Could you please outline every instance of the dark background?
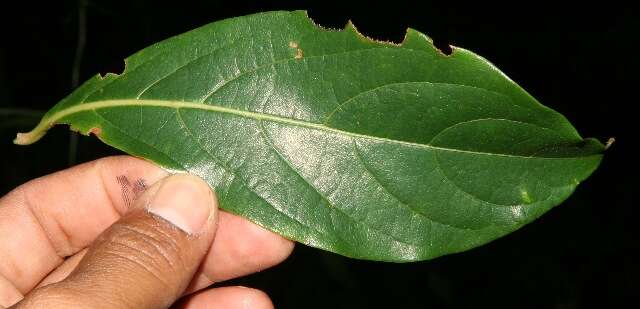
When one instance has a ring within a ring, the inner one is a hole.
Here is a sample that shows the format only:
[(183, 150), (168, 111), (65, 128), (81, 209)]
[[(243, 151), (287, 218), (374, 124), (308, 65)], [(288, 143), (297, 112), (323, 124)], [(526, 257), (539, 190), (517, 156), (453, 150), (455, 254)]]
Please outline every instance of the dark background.
[[(568, 308), (636, 306), (639, 274), (636, 233), (636, 165), (631, 147), (636, 139), (631, 121), (638, 116), (632, 110), (638, 102), (637, 89), (639, 14), (630, 7), (612, 1), (563, 7), (539, 2), (513, 1), (509, 4), (489, 5), (483, 2), (470, 5), (455, 1), (422, 1), (420, 5), (395, 0), (384, 3), (328, 2), (304, 3), (300, 1), (177, 1), (173, 3), (126, 0), (109, 1), (87, 0), (85, 11), (86, 45), (77, 71), (81, 81), (98, 72), (121, 72), (125, 57), (155, 42), (220, 19), (275, 9), (306, 9), (317, 23), (334, 28), (342, 28), (350, 18), (362, 33), (378, 39), (401, 41), (406, 27), (412, 27), (431, 36), (441, 48), (451, 44), (469, 49), (487, 58), (544, 104), (564, 114), (584, 137), (608, 138), (616, 136), (617, 141), (607, 152), (600, 168), (565, 202), (535, 222), (510, 235), (479, 248), (425, 262), (398, 264), (358, 261), (298, 245), (292, 256), (280, 266), (233, 282), (263, 289), (270, 294), (277, 308), (377, 308), (392, 305), (401, 308)], [(72, 90), (72, 74), (78, 41), (79, 6), (77, 1), (23, 2), (17, 6), (5, 0), (0, 6), (0, 195), (28, 180), (67, 167), (69, 159), (69, 134), (66, 127), (53, 128), (45, 138), (28, 148), (11, 144), (16, 131), (30, 129), (44, 110), (48, 109)], [(90, 137), (80, 137), (75, 162), (84, 162), (118, 152)]]

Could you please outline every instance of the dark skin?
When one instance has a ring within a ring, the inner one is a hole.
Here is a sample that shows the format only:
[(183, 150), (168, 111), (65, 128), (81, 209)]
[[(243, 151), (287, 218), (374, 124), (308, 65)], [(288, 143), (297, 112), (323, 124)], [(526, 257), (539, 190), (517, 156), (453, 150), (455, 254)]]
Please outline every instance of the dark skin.
[(190, 175), (172, 175), (148, 162), (127, 155), (100, 159), (33, 180), (15, 189), (0, 199), (0, 308), (165, 308), (171, 306), (183, 308), (273, 308), (272, 303), (266, 294), (258, 290), (241, 287), (208, 288), (211, 284), (256, 272), (275, 265), (287, 258), (293, 248), (293, 243), (240, 217), (218, 210), (215, 195), (201, 179)]

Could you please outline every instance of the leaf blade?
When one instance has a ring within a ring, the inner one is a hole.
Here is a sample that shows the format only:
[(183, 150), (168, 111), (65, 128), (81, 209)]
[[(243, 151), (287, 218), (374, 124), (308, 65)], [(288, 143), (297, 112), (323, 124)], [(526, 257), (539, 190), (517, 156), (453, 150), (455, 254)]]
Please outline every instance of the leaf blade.
[(35, 142), (53, 123), (67, 123), (84, 133), (96, 132), (103, 141), (129, 153), (150, 159), (169, 169), (193, 172), (208, 181), (216, 189), (222, 207), (299, 242), (357, 258), (393, 261), (422, 260), (469, 249), (517, 229), (564, 200), (599, 164), (603, 147), (598, 141), (583, 140), (563, 116), (543, 106), (487, 61), (458, 47), (451, 56), (440, 55), (427, 37), (411, 28), (401, 45), (373, 41), (360, 35), (350, 23), (342, 32), (319, 29), (301, 12), (272, 12), (219, 21), (146, 48), (127, 59), (124, 73), (92, 78), (53, 108), (30, 134), (18, 136), (17, 143)]

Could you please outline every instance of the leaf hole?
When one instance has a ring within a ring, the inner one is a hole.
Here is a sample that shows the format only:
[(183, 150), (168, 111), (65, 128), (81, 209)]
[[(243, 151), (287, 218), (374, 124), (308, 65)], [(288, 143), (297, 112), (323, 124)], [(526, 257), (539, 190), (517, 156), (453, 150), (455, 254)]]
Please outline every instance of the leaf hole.
[(434, 38), (433, 43), (434, 47), (441, 53), (446, 56), (449, 56), (453, 54), (453, 47), (446, 42), (445, 40), (435, 39)]
[(125, 62), (121, 61), (113, 61), (106, 66), (98, 70), (100, 78), (103, 79), (110, 75), (120, 76), (125, 70), (126, 68), (126, 60)]

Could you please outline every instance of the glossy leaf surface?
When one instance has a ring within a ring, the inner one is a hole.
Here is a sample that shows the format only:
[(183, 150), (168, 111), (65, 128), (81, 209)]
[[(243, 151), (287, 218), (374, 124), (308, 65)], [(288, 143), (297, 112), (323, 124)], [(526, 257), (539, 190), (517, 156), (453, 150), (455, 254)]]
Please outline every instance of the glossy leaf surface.
[(146, 48), (127, 59), (124, 73), (93, 77), (50, 110), (32, 132), (17, 135), (16, 143), (27, 144), (36, 141), (55, 123), (64, 123), (85, 134), (93, 133), (108, 144), (134, 155), (149, 159), (166, 168), (193, 173), (205, 179), (217, 192), (221, 207), (294, 240), (351, 257), (387, 261), (411, 261), (428, 259), (478, 246), (513, 231), (562, 202), (598, 166), (604, 146), (592, 139), (583, 139), (564, 117), (539, 103), (483, 58), (457, 47), (449, 57), (436, 49), (428, 37), (410, 28), (401, 44), (374, 41), (359, 34), (351, 24), (341, 31), (325, 30), (313, 24), (303, 12), (271, 12), (219, 21)]

